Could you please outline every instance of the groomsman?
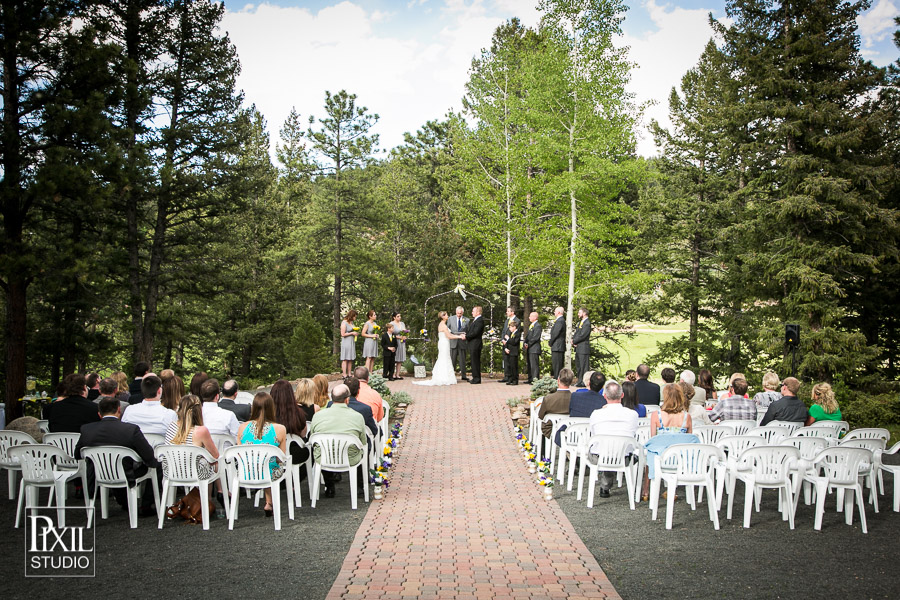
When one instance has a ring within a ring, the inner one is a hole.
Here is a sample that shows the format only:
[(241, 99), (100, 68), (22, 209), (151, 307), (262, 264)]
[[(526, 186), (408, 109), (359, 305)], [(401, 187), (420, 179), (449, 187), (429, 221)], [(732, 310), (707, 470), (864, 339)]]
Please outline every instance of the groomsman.
[(585, 374), (589, 370), (591, 326), (586, 309), (582, 308), (578, 312), (579, 322), (578, 326), (572, 338), (572, 342), (575, 349), (577, 372), (578, 370), (576, 387), (587, 387), (583, 380)]
[(471, 358), (471, 369), (472, 377), (469, 384), (481, 384), (481, 362), (482, 338), (484, 330), (484, 320), (482, 317), (482, 307), (477, 306), (472, 308), (472, 318), (466, 330), (466, 337), (467, 345)]
[[(504, 323), (501, 335), (501, 342), (505, 345), (510, 335), (510, 324), (515, 322), (517, 329), (520, 324), (520, 321), (511, 307), (507, 307), (506, 312), (507, 317)], [(507, 370), (508, 355), (504, 352), (503, 357), (504, 378), (498, 381), (501, 383), (507, 383), (508, 381), (506, 376)]]
[[(466, 365), (467, 345), (465, 339), (450, 339), (451, 360), (455, 368), (458, 363), (461, 377), (461, 380), (467, 381), (466, 372)], [(456, 335), (460, 334), (464, 334), (470, 320), (464, 316), (464, 310), (462, 306), (456, 307), (455, 315), (449, 318), (448, 322), (451, 333)]]
[(514, 321), (510, 321), (508, 338), (504, 345), (504, 356), (506, 360), (506, 366), (505, 377), (507, 380), (507, 385), (519, 385), (519, 357), (520, 351), (519, 346), (521, 339), (521, 333), (518, 329), (518, 323)]
[(536, 311), (529, 314), (530, 327), (525, 338), (524, 348), (527, 358), (528, 378), (527, 383), (532, 384), (534, 379), (539, 379), (539, 361), (541, 349), (541, 345), (542, 327), (538, 320), (538, 315)]
[(549, 341), (551, 351), (552, 367), (551, 377), (557, 379), (560, 371), (563, 367), (565, 359), (566, 344), (565, 340), (566, 334), (565, 320), (563, 316), (564, 312), (563, 307), (559, 306), (554, 310), (555, 319), (552, 326)]
[(394, 375), (396, 350), (397, 348), (397, 342), (394, 333), (394, 324), (391, 322), (385, 326), (385, 331), (382, 335), (380, 341), (383, 352), (383, 374), (384, 378), (391, 381), (396, 379)]

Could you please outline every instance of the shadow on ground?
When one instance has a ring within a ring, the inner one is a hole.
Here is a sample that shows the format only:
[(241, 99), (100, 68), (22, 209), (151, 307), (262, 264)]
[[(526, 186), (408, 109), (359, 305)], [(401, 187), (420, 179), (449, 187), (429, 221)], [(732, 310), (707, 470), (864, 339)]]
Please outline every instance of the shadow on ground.
[[(335, 498), (321, 498), (313, 510), (304, 492), (302, 509), (297, 507), (294, 521), (289, 520), (284, 498), (282, 502), (282, 531), (274, 531), (273, 519), (264, 517), (262, 508), (254, 509), (250, 500), (242, 497), (239, 516), (232, 532), (227, 529), (227, 519), (213, 520), (208, 531), (182, 522), (166, 522), (160, 531), (154, 518), (140, 518), (137, 529), (129, 529), (127, 515), (110, 498), (109, 518), (96, 527), (97, 577), (84, 579), (24, 578), (25, 529), (14, 529), (15, 502), (8, 499), (5, 471), (0, 490), (0, 544), (4, 557), (0, 567), (0, 598), (178, 598), (191, 597), (228, 598), (325, 598), (338, 573), (356, 532), (366, 513), (367, 505), (360, 497), (357, 511), (351, 509), (347, 479), (337, 485)], [(68, 506), (80, 502), (70, 499)], [(40, 498), (46, 502), (46, 492)]]
[(555, 487), (556, 500), (624, 600), (673, 599), (864, 598), (896, 598), (900, 587), (900, 570), (897, 566), (898, 535), (900, 531), (900, 513), (892, 512), (892, 477), (885, 476), (887, 494), (879, 497), (880, 514), (867, 505), (868, 534), (862, 534), (857, 511), (852, 526), (844, 524), (844, 515), (835, 511), (834, 495), (829, 496), (821, 533), (813, 529), (815, 507), (799, 503), (794, 531), (780, 518), (776, 492), (764, 492), (761, 512), (752, 514), (750, 529), (743, 529), (743, 483), (737, 483), (732, 521), (725, 519), (725, 503), (719, 513), (720, 531), (714, 530), (705, 501), (693, 512), (683, 498), (683, 487), (675, 506), (672, 530), (665, 530), (665, 503), (662, 499), (657, 521), (651, 521), (648, 503), (639, 503), (634, 511), (629, 510), (625, 487), (612, 490), (610, 499), (595, 498), (593, 509), (586, 508), (586, 501), (576, 502), (575, 488), (568, 493), (563, 485)]

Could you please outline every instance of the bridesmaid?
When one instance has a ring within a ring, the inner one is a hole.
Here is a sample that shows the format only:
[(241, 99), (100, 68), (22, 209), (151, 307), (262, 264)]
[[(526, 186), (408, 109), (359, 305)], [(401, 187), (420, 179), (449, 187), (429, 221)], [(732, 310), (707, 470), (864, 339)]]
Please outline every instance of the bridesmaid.
[(347, 376), (352, 375), (353, 363), (356, 357), (356, 340), (359, 332), (354, 330), (354, 322), (358, 315), (357, 311), (351, 309), (341, 323), (340, 332), (342, 338), (341, 345), (341, 352), (340, 356), (342, 369), (342, 375)]
[(400, 313), (392, 313), (392, 321), (394, 325), (394, 331), (397, 336), (398, 341), (395, 359), (396, 363), (395, 368), (395, 379), (404, 379), (400, 375), (402, 372), (402, 364), (406, 359), (406, 344), (407, 336), (401, 334), (402, 331), (406, 330), (406, 325), (402, 322)]
[(374, 369), (375, 360), (378, 356), (378, 335), (375, 330), (375, 321), (377, 316), (374, 310), (367, 311), (367, 320), (362, 328), (361, 333), (364, 339), (364, 343), (362, 355), (365, 360), (365, 366), (371, 374)]

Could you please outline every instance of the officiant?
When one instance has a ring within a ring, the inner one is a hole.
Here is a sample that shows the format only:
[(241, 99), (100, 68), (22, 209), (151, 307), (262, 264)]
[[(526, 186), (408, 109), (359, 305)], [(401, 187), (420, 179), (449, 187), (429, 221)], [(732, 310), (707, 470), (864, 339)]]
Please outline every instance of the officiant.
[[(454, 339), (450, 338), (450, 343), (451, 359), (455, 368), (458, 364), (461, 380), (469, 381), (466, 375), (467, 345), (465, 339)], [(451, 333), (457, 335), (464, 334), (470, 320), (464, 316), (464, 308), (461, 306), (456, 306), (455, 315), (450, 318), (448, 323)]]

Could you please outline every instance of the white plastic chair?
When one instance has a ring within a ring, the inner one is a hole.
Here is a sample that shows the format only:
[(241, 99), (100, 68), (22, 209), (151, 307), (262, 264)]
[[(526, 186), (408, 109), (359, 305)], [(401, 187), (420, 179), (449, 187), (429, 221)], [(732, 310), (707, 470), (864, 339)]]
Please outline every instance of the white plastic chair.
[[(881, 458), (886, 446), (885, 440), (877, 438), (855, 438), (857, 439), (842, 440), (839, 446), (846, 447), (866, 449), (873, 453), (873, 458), (872, 462), (868, 467), (864, 467), (861, 476), (864, 477), (870, 490), (870, 501), (873, 505), (875, 513), (879, 513), (878, 500), (878, 490), (876, 486), (877, 481), (882, 474), (881, 469)], [(881, 493), (884, 493), (883, 478), (880, 482)]]
[(639, 417), (638, 420), (638, 427), (650, 427), (650, 417)]
[(812, 472), (803, 477), (816, 486), (816, 512), (814, 530), (821, 530), (822, 521), (827, 493), (830, 488), (843, 489), (852, 493), (844, 497), (845, 522), (852, 525), (853, 507), (853, 494), (855, 494), (863, 533), (868, 533), (865, 515), (865, 503), (863, 497), (863, 490), (859, 480), (861, 472), (867, 462), (871, 464), (872, 454), (869, 450), (839, 446), (825, 449), (812, 461)]
[[(39, 488), (50, 488), (51, 492), (55, 491), (57, 502), (57, 521), (60, 528), (65, 527), (66, 486), (68, 480), (76, 476), (77, 471), (72, 469), (59, 469), (58, 465), (65, 462), (68, 456), (64, 451), (52, 444), (23, 444), (8, 449), (9, 459), (18, 460), (21, 466), (22, 478), (20, 482), (15, 527), (19, 527), (20, 518), (26, 505), (35, 506), (38, 501), (37, 492)], [(85, 506), (89, 505), (85, 494)], [(48, 506), (52, 506), (52, 495)]]
[[(790, 445), (798, 449), (801, 456), (801, 460), (797, 465), (795, 469), (795, 475), (802, 484), (804, 495), (804, 503), (809, 506), (812, 501), (812, 488), (810, 482), (803, 480), (803, 476), (807, 473), (814, 458), (822, 451), (831, 445), (831, 438), (806, 435), (799, 435), (803, 428), (794, 436), (787, 438), (781, 441), (780, 445)], [(797, 503), (797, 498), (795, 498), (795, 507)]]
[(793, 435), (796, 431), (804, 426), (803, 422), (773, 420), (768, 423), (767, 426), (777, 427), (781, 427), (787, 430), (785, 437), (789, 437)]
[(745, 435), (747, 431), (758, 426), (756, 421), (752, 420), (723, 420), (718, 423), (718, 426), (728, 426), (732, 428), (735, 436), (741, 436)]
[(858, 428), (848, 432), (842, 441), (854, 439), (882, 439), (887, 443), (890, 439), (890, 431), (884, 428)]
[[(275, 531), (281, 530), (281, 514), (280, 491), (282, 481), (286, 486), (289, 519), (294, 520), (293, 481), (290, 456), (282, 452), (280, 448), (267, 444), (247, 444), (230, 447), (222, 455), (229, 469), (233, 469), (231, 480), (231, 492), (228, 525), (229, 530), (233, 530), (233, 524), (238, 512), (240, 488), (263, 490), (267, 488), (271, 489)], [(286, 466), (281, 476), (273, 479), (269, 463), (274, 458)]]
[[(214, 458), (206, 449), (198, 446), (182, 444), (163, 444), (154, 449), (155, 456), (160, 463), (163, 470), (163, 486), (161, 494), (161, 498), (165, 499), (165, 505), (170, 507), (174, 502), (175, 487), (182, 486), (188, 491), (195, 487), (199, 487), (201, 506), (202, 523), (204, 531), (209, 529), (209, 488), (210, 484), (224, 477), (224, 469), (215, 470), (218, 459)], [(205, 459), (212, 472), (208, 477), (202, 477), (198, 465), (199, 458)], [(158, 507), (158, 528), (162, 529), (165, 518), (165, 510), (161, 504)], [(227, 512), (229, 499), (227, 495), (223, 494)]]
[(698, 436), (701, 444), (707, 444), (716, 445), (720, 439), (735, 435), (734, 429), (726, 425), (714, 425), (710, 426), (697, 426), (692, 428), (692, 433)]
[(527, 435), (527, 439), (531, 444), (537, 458), (540, 460), (542, 456), (543, 439), (540, 426), (541, 420), (537, 417), (543, 401), (543, 395), (530, 403), (529, 424)]
[[(293, 489), (295, 497), (294, 499), (296, 507), (302, 507), (300, 470), (305, 463), (307, 475), (307, 482), (310, 498), (311, 500), (313, 495), (312, 478), (312, 454), (310, 449), (309, 455), (304, 463), (297, 463), (291, 462), (291, 472)], [(286, 439), (286, 446), (289, 452), (291, 443), (297, 444), (300, 448), (307, 448), (307, 444), (299, 435), (287, 434)]]
[[(553, 426), (549, 443), (551, 456), (550, 464), (551, 474), (557, 473), (557, 479), (562, 483), (565, 466), (565, 456), (561, 445), (557, 446), (555, 441), (563, 426), (567, 428), (576, 424), (589, 424), (589, 418), (585, 417), (571, 417), (565, 414), (565, 417), (553, 420)], [(562, 445), (562, 436), (560, 433), (560, 441)], [(577, 452), (576, 448), (573, 452)]]
[[(559, 422), (570, 418), (568, 414), (556, 413), (547, 413), (542, 420), (542, 423), (549, 422), (551, 425), (551, 434), (549, 438), (543, 438), (543, 430), (539, 427), (539, 434), (542, 438), (542, 444), (546, 444), (545, 455), (550, 464), (550, 472), (553, 473), (555, 468), (556, 446), (554, 442), (555, 436), (558, 430)], [(536, 453), (536, 457), (541, 456)]]
[(600, 471), (624, 473), (625, 477), (630, 509), (635, 510), (635, 490), (637, 466), (637, 462), (626, 463), (626, 455), (631, 454), (639, 458), (640, 447), (636, 439), (627, 436), (607, 435), (600, 435), (586, 436), (582, 439), (579, 450), (580, 465), (577, 499), (581, 500), (585, 470), (589, 472), (587, 507), (592, 509), (594, 500), (595, 484)]
[[(799, 449), (792, 446), (757, 446), (746, 449), (734, 464), (733, 477), (745, 482), (744, 527), (749, 529), (754, 497), (756, 498), (756, 512), (760, 511), (761, 490), (767, 488), (779, 489), (779, 509), (782, 513), (782, 519), (788, 521), (790, 529), (794, 529), (794, 515), (795, 509), (794, 494), (800, 490), (794, 490), (794, 484), (791, 480), (791, 473), (796, 471), (801, 457)], [(730, 517), (733, 497), (729, 492), (729, 519)], [(799, 488), (800, 479), (796, 477), (796, 484)]]
[[(319, 488), (323, 470), (334, 472), (344, 472), (349, 473), (351, 502), (352, 509), (357, 510), (357, 484), (363, 485), (365, 503), (369, 501), (368, 479), (367, 473), (363, 473), (362, 482), (357, 482), (357, 470), (360, 464), (364, 467), (368, 464), (367, 448), (356, 436), (348, 434), (328, 434), (318, 433), (310, 436), (308, 446), (312, 453), (317, 446), (320, 451), (319, 459), (315, 461), (313, 472), (313, 482), (312, 486), (314, 493), (311, 499), (311, 506), (315, 508), (320, 489)], [(356, 447), (362, 454), (360, 462), (355, 465), (350, 465), (349, 452), (350, 447)]]
[(792, 436), (807, 437), (813, 437), (825, 440), (830, 440), (829, 444), (838, 442), (841, 426), (832, 422), (824, 422), (817, 422), (810, 426), (801, 427), (794, 431)]
[(589, 436), (590, 425), (588, 421), (569, 424), (561, 434), (561, 445), (559, 450), (560, 458), (557, 473), (557, 480), (562, 482), (566, 474), (566, 465), (568, 460), (568, 474), (566, 481), (568, 491), (572, 490), (574, 477), (576, 460), (579, 456), (580, 447), (583, 440)]
[(382, 399), (383, 417), (378, 424), (380, 431), (380, 435), (381, 439), (379, 444), (376, 448), (384, 446), (390, 434), (390, 424), (389, 419), (390, 409), (390, 405), (386, 400)]
[[(705, 486), (708, 496), (707, 503), (710, 517), (715, 529), (719, 529), (718, 515), (715, 500), (716, 496), (713, 479), (713, 471), (716, 464), (724, 461), (724, 453), (714, 445), (690, 443), (691, 444), (675, 444), (665, 449), (660, 457), (656, 471), (656, 476), (651, 482), (651, 502), (652, 520), (656, 519), (659, 501), (661, 481), (666, 482), (667, 500), (666, 529), (671, 529), (676, 490), (679, 485), (688, 486), (688, 498), (690, 502), (693, 498), (692, 487), (700, 485)], [(692, 502), (692, 509), (697, 508)]]
[[(129, 458), (135, 462), (141, 462), (140, 456), (130, 448), (118, 446), (101, 446), (95, 447), (81, 448), (81, 455), (85, 461), (91, 461), (94, 468), (94, 488), (90, 505), (96, 507), (96, 498), (99, 493), (101, 500), (101, 517), (105, 520), (108, 516), (108, 490), (112, 488), (122, 488), (126, 490), (130, 527), (137, 528), (137, 519), (138, 499), (141, 493), (141, 483), (147, 479), (151, 481), (154, 498), (158, 510), (162, 510), (155, 468), (148, 469), (147, 473), (135, 479), (135, 486), (129, 486), (123, 464), (123, 459)], [(95, 511), (90, 511), (88, 526), (90, 526)], [(85, 498), (89, 498), (86, 490)]]
[(646, 411), (648, 417), (651, 412), (657, 412), (661, 409), (659, 404), (644, 404)]
[(790, 437), (787, 429), (779, 426), (770, 426), (766, 426), (756, 427), (748, 430), (744, 435), (753, 436), (758, 436), (764, 438), (769, 445), (778, 445), (783, 438)]
[[(893, 503), (893, 512), (900, 512), (900, 465), (884, 464), (879, 456), (880, 467), (882, 472), (886, 471), (893, 475), (894, 488)], [(896, 455), (900, 449), (900, 442), (897, 442), (889, 449), (882, 452), (882, 456), (884, 454)]]
[(21, 472), (21, 466), (18, 460), (10, 458), (8, 454), (9, 449), (16, 446), (26, 444), (35, 444), (36, 442), (30, 435), (24, 432), (9, 430), (0, 430), (0, 469), (7, 469), (8, 477), (8, 491), (10, 500), (16, 499), (16, 477), (17, 472)]
[[(732, 436), (721, 438), (716, 445), (723, 453), (725, 460), (715, 465), (716, 493), (717, 507), (720, 511), (726, 488), (730, 496), (734, 488), (734, 480), (731, 474), (742, 452), (749, 448), (765, 444), (765, 440), (759, 436), (743, 436)], [(726, 518), (730, 520), (732, 516), (731, 503), (729, 502)]]
[(149, 445), (153, 448), (166, 443), (165, 436), (161, 434), (143, 433), (143, 434)]
[(47, 420), (37, 420), (36, 424), (42, 433), (46, 433), (45, 434), (49, 432), (49, 421)]

